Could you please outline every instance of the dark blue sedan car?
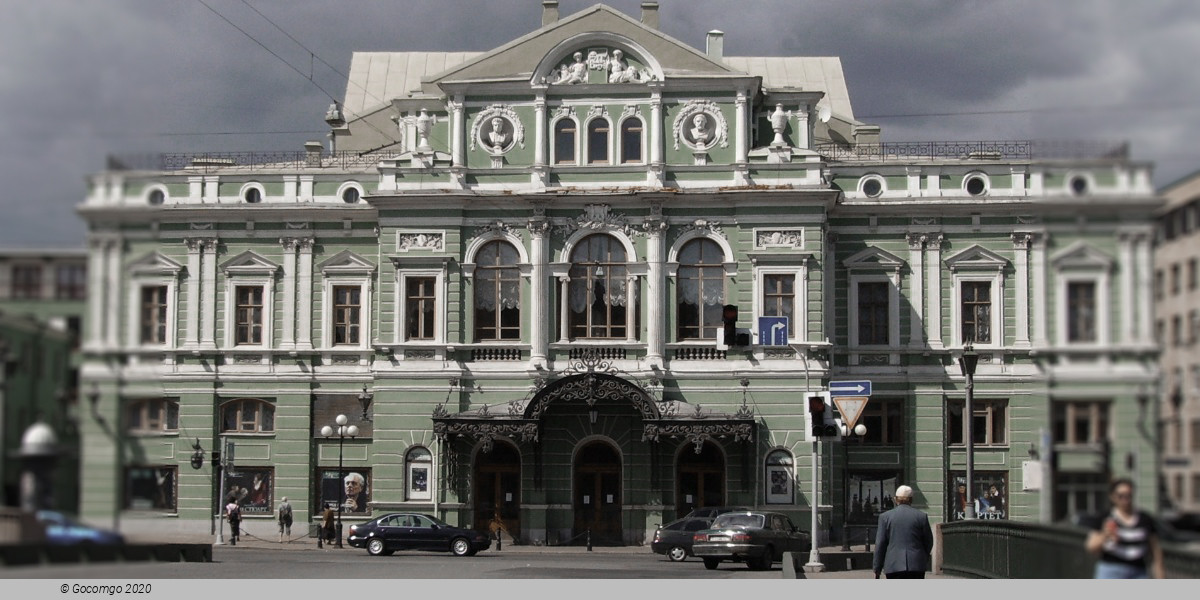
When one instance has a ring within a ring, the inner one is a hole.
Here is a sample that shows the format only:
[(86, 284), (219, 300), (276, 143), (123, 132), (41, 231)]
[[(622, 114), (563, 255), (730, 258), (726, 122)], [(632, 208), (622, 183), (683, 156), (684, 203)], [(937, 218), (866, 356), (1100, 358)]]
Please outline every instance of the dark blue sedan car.
[(36, 512), (36, 519), (45, 527), (45, 540), (48, 545), (70, 545), (88, 543), (102, 545), (120, 545), (125, 543), (124, 537), (118, 533), (85, 525), (73, 520), (65, 515), (55, 511), (44, 510)]
[(490, 547), (491, 541), (483, 534), (476, 531), (454, 527), (430, 515), (414, 513), (391, 513), (363, 524), (351, 525), (348, 540), (350, 545), (357, 548), (364, 548), (373, 556), (390, 555), (397, 550), (420, 550), (452, 553), (456, 556), (470, 556)]

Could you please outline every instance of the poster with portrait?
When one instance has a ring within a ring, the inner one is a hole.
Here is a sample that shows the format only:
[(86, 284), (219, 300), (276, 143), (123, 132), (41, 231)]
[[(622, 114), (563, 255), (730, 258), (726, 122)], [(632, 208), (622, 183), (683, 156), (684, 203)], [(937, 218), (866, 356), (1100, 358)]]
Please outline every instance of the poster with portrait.
[(767, 475), (766, 482), (766, 503), (771, 504), (793, 504), (793, 497), (794, 483), (791, 465), (767, 465), (766, 470)]
[(369, 506), (371, 485), (370, 469), (346, 468), (340, 472), (336, 469), (322, 469), (319, 474), (320, 492), (320, 506), (322, 510), (326, 507), (336, 509), (341, 500), (343, 514), (367, 514), (371, 511)]
[(978, 519), (1008, 519), (1008, 481), (1007, 472), (986, 472), (974, 471), (973, 486), (967, 487), (965, 472), (951, 472), (949, 479), (951, 483), (948, 490), (949, 504), (947, 514), (950, 521), (964, 520), (967, 502), (972, 502)]
[(176, 484), (177, 468), (173, 466), (160, 466), (158, 467), (131, 467), (127, 469), (126, 488), (126, 508), (132, 510), (148, 510), (175, 511), (177, 506), (176, 501)]
[(238, 466), (231, 472), (225, 472), (226, 501), (235, 500), (241, 505), (241, 511), (243, 515), (270, 515), (274, 513), (273, 498), (274, 483), (273, 478), (273, 468), (265, 467), (244, 467)]
[(893, 471), (874, 471), (870, 472), (853, 472), (848, 474), (846, 498), (847, 521), (857, 523), (875, 523), (881, 513), (895, 507), (894, 496), (899, 483), (900, 473)]

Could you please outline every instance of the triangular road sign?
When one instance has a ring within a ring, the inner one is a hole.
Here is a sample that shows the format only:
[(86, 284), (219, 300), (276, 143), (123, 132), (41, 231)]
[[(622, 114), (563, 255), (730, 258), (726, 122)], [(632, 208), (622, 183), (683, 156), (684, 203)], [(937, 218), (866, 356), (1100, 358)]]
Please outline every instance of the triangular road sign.
[(861, 416), (869, 398), (858, 396), (844, 396), (840, 397), (834, 397), (833, 399), (841, 414), (844, 422), (848, 430), (852, 431), (856, 425), (858, 420)]

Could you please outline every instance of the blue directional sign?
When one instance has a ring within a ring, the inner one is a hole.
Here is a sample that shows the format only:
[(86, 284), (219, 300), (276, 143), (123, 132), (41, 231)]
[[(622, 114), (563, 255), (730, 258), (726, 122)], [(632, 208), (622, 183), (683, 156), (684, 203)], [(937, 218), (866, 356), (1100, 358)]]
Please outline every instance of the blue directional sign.
[(788, 317), (783, 316), (779, 317), (758, 317), (759, 331), (759, 344), (765, 346), (786, 346), (788, 343)]
[(861, 380), (859, 381), (831, 381), (829, 385), (829, 389), (831, 396), (870, 396), (872, 392), (872, 385), (870, 380)]

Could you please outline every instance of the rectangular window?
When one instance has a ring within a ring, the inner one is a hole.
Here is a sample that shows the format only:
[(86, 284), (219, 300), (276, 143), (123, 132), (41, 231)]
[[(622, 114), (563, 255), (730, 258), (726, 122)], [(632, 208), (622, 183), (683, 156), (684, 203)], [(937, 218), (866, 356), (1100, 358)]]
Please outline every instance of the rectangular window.
[(1189, 345), (1194, 345), (1200, 342), (1200, 311), (1194, 309), (1189, 311), (1188, 320), (1188, 341)]
[(1183, 345), (1183, 326), (1182, 319), (1180, 315), (1173, 316), (1171, 321), (1172, 325), (1172, 344), (1175, 346), (1179, 346)]
[(563, 119), (556, 124), (555, 129), (555, 162), (558, 164), (575, 164), (575, 140), (576, 128), (574, 122), (569, 119)]
[(898, 445), (903, 443), (903, 412), (904, 404), (901, 398), (877, 398), (872, 399), (864, 408), (858, 422), (864, 425), (868, 431), (860, 440), (865, 444)]
[(141, 344), (165, 344), (167, 340), (166, 336), (167, 316), (167, 286), (144, 286), (141, 290), (140, 319), (140, 334), (139, 339)]
[(1195, 291), (1200, 285), (1200, 281), (1198, 281), (1200, 274), (1197, 270), (1200, 270), (1200, 264), (1196, 258), (1193, 258), (1188, 260), (1187, 275), (1187, 284), (1188, 290)]
[(1070, 445), (1085, 445), (1098, 444), (1109, 439), (1109, 406), (1108, 402), (1090, 401), (1070, 401), (1066, 402), (1054, 402), (1052, 410), (1053, 439), (1055, 443)]
[(1172, 296), (1180, 294), (1181, 289), (1181, 266), (1177, 263), (1172, 265), (1171, 266), (1171, 294)]
[(622, 125), (621, 143), (622, 151), (622, 161), (625, 163), (640, 163), (642, 160), (641, 154), (642, 124), (640, 120), (634, 118), (625, 121)]
[(991, 299), (990, 294), (991, 282), (983, 282), (969, 281), (962, 284), (962, 296), (961, 300), (962, 318), (962, 339), (964, 343), (991, 343)]
[(237, 286), (235, 290), (236, 313), (235, 318), (235, 345), (251, 345), (262, 344), (263, 338), (263, 286)]
[(1154, 274), (1154, 292), (1155, 300), (1162, 300), (1164, 296), (1164, 273), (1162, 269), (1157, 269)]
[(134, 401), (130, 403), (127, 409), (127, 430), (132, 433), (150, 433), (173, 432), (178, 430), (178, 403), (172, 400), (156, 398), (152, 399)]
[(762, 316), (777, 317), (788, 317), (788, 338), (794, 337), (796, 328), (794, 315), (795, 297), (795, 276), (790, 274), (766, 274), (763, 279)]
[(1192, 496), (1191, 501), (1194, 503), (1200, 503), (1200, 474), (1192, 474)]
[(1196, 419), (1191, 422), (1190, 443), (1190, 452), (1195, 453), (1200, 452), (1200, 419)]
[(601, 119), (597, 119), (588, 124), (588, 147), (587, 151), (589, 164), (605, 164), (609, 163), (608, 154), (609, 127), (607, 121)]
[(177, 507), (177, 466), (154, 466), (152, 467), (130, 467), (126, 469), (125, 490), (125, 508), (129, 510), (142, 510), (175, 511)]
[(56, 270), (56, 287), (55, 298), (62, 300), (81, 300), (86, 298), (86, 266), (81, 264), (59, 265)]
[(406, 340), (431, 340), (435, 339), (436, 296), (435, 291), (436, 277), (411, 277), (406, 279)]
[(37, 299), (41, 298), (42, 268), (37, 265), (14, 265), (12, 268), (11, 299)]
[(885, 345), (889, 343), (889, 283), (884, 281), (858, 282), (857, 308), (858, 312), (858, 345)]
[(333, 344), (338, 345), (348, 344), (355, 345), (360, 344), (361, 286), (334, 286), (333, 291), (334, 302), (333, 313), (334, 317), (333, 330)]
[(1065, 520), (1077, 515), (1096, 515), (1109, 508), (1108, 490), (1109, 478), (1108, 473), (1062, 472), (1055, 474), (1053, 500), (1053, 518), (1057, 521)]
[[(1007, 445), (1007, 400), (975, 399), (972, 408), (973, 416), (971, 424), (974, 445)], [(967, 424), (964, 418), (965, 400), (949, 400), (949, 417), (947, 426), (950, 445), (965, 445)]]
[(1094, 282), (1070, 282), (1067, 287), (1068, 305), (1068, 341), (1077, 343), (1096, 342), (1096, 286)]

